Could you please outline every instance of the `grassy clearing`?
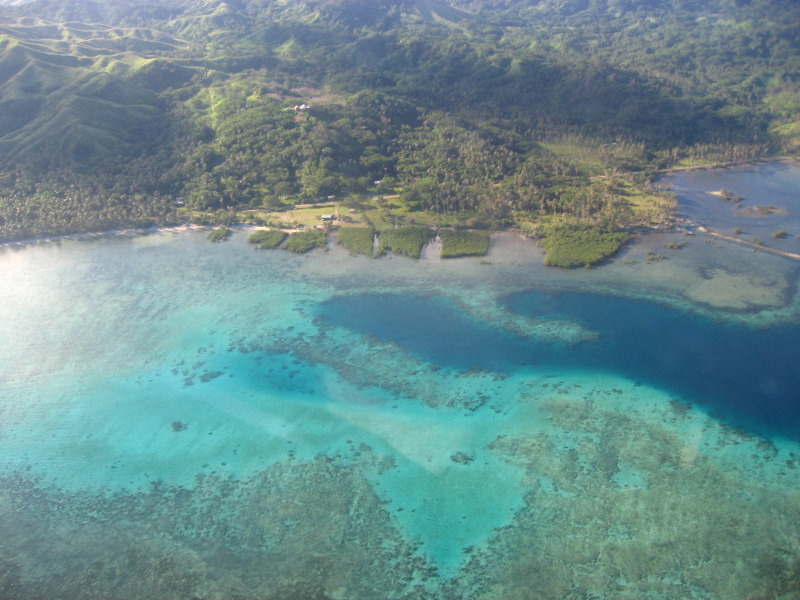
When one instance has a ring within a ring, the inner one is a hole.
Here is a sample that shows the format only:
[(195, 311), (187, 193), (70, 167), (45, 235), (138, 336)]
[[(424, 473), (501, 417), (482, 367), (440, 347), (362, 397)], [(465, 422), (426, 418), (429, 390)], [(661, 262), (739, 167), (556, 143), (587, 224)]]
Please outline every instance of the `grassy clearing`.
[(593, 265), (613, 255), (627, 240), (629, 236), (624, 233), (603, 231), (599, 229), (591, 228), (574, 229), (570, 228), (554, 228), (547, 231), (543, 244), (546, 253), (544, 261), (546, 265), (570, 268)]
[(314, 249), (318, 248), (323, 249), (327, 249), (327, 236), (325, 232), (317, 230), (307, 231), (291, 233), (283, 248), (294, 253), (301, 254), (309, 252)]
[(601, 174), (605, 166), (600, 155), (596, 147), (586, 145), (557, 141), (552, 141), (548, 142), (541, 142), (540, 146), (555, 156), (574, 164), (589, 174)]
[(281, 245), (288, 235), (286, 232), (275, 230), (261, 230), (250, 235), (248, 239), (248, 243), (257, 244), (259, 249), (274, 249)]
[(368, 224), (379, 231), (393, 227), (393, 222), (392, 215), (389, 211), (383, 210), (365, 202), (364, 205), (363, 216)]
[(435, 232), (427, 228), (419, 227), (406, 227), (406, 228), (383, 230), (379, 236), (379, 246), (377, 254), (380, 255), (389, 250), (395, 253), (415, 258), (419, 258), (422, 248), (435, 236)]
[(456, 214), (445, 214), (421, 210), (410, 210), (403, 200), (399, 197), (386, 198), (375, 197), (361, 200), (363, 218), (379, 232), (388, 229), (411, 227), (470, 227), (472, 222), (476, 220), (477, 213), (470, 211), (461, 211)]
[(651, 224), (662, 223), (669, 220), (675, 209), (675, 200), (671, 195), (664, 193), (650, 193), (646, 187), (638, 186), (623, 180), (617, 180), (616, 185), (618, 186), (617, 193), (631, 209), (631, 217), (634, 222), (645, 224)]
[(459, 231), (441, 230), (440, 237), (442, 242), (441, 255), (444, 258), (450, 258), (472, 256), (483, 256), (488, 253), (489, 245), (489, 236), (487, 233), (472, 231)]
[[(400, 198), (385, 199), (363, 196), (365, 197), (352, 197), (350, 203), (335, 204), (329, 203), (278, 210), (262, 209), (246, 209), (238, 213), (239, 222), (284, 229), (295, 229), (301, 226), (311, 228), (319, 225), (321, 215), (326, 214), (339, 215), (336, 224), (348, 226), (364, 226), (371, 227), (377, 232), (396, 228), (417, 227), (460, 227), (464, 228), (477, 227), (474, 222), (478, 219), (477, 213), (470, 211), (463, 211), (457, 214), (442, 214), (426, 211), (410, 211)], [(349, 209), (354, 203), (358, 208)]]
[[(321, 224), (321, 215), (337, 215), (340, 211), (339, 205), (333, 204), (320, 204), (306, 207), (279, 209), (253, 209), (243, 210), (238, 213), (240, 221), (254, 224), (286, 229), (295, 229), (299, 227), (313, 228)], [(352, 215), (347, 215), (341, 219), (355, 222)]]
[(373, 251), (375, 231), (370, 227), (349, 227), (339, 229), (336, 242), (353, 254), (359, 254), (371, 256)]

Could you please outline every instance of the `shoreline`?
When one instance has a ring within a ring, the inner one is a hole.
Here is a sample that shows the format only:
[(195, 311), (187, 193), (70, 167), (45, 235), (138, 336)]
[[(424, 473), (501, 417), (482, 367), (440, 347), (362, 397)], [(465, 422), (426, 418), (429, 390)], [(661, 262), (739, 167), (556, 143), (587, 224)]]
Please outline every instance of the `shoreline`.
[(742, 161), (734, 161), (679, 167), (673, 167), (657, 171), (659, 176), (664, 176), (676, 173), (681, 173), (695, 171), (718, 170), (723, 170), (741, 167), (756, 166), (767, 163), (775, 163), (796, 162), (800, 163), (800, 156), (780, 156), (776, 157), (769, 157), (749, 159)]
[(173, 232), (196, 231), (215, 228), (211, 226), (193, 224), (185, 224), (174, 226), (156, 226), (145, 228), (123, 228), (100, 231), (61, 234), (57, 235), (29, 238), (0, 242), (0, 250), (5, 248), (34, 246), (49, 243), (56, 243), (65, 240), (74, 240), (78, 241), (123, 236), (133, 237), (166, 232)]
[[(731, 290), (703, 289), (698, 294), (687, 294), (689, 283), (703, 284), (707, 278), (693, 262), (649, 260), (652, 254), (665, 253), (665, 243), (679, 238), (663, 236), (684, 235), (679, 229), (647, 229), (633, 232), (632, 240), (618, 256), (604, 262), (595, 269), (563, 269), (544, 264), (542, 248), (535, 239), (515, 230), (492, 231), (489, 254), (484, 257), (471, 257), (460, 261), (440, 260), (438, 256), (425, 256), (426, 261), (404, 258), (396, 264), (407, 263), (407, 268), (425, 276), (433, 272), (432, 263), (453, 265), (439, 272), (443, 274), (464, 273), (472, 265), (495, 265), (501, 271), (513, 267), (513, 271), (526, 273), (531, 282), (546, 281), (555, 284), (559, 290), (581, 289), (584, 284), (605, 294), (617, 295), (624, 289), (624, 294), (719, 319), (748, 323), (753, 314), (758, 313), (758, 322), (763, 325), (785, 322), (788, 310), (795, 320), (796, 310), (791, 308), (797, 287), (795, 278), (787, 279), (780, 299), (765, 296), (761, 287), (767, 284), (749, 271), (738, 279), (734, 303), (730, 302)], [(192, 237), (197, 252), (207, 252), (214, 244), (205, 240), (210, 226), (183, 225), (167, 227), (142, 229), (122, 229), (86, 234), (73, 234), (0, 245), (0, 254), (8, 256), (42, 244), (41, 252), (61, 252), (60, 240), (103, 242), (102, 250), (109, 241), (111, 252), (116, 244), (148, 244), (147, 237), (158, 243)], [(350, 267), (361, 263), (329, 237), (329, 252), (319, 252), (332, 258), (333, 263), (322, 258), (317, 268), (327, 273), (351, 274)], [(739, 273), (726, 257), (739, 256), (734, 249), (717, 251), (714, 264), (721, 264), (722, 273)], [(236, 225), (233, 246), (247, 246), (245, 239), (249, 232), (260, 227), (252, 225)], [(783, 271), (779, 271), (776, 281), (783, 283)], [(68, 244), (65, 249), (77, 247), (81, 244)], [(49, 248), (42, 242), (57, 242)], [(393, 254), (384, 259), (391, 262)]]
[[(95, 239), (118, 237), (134, 237), (173, 232), (210, 231), (222, 225), (202, 225), (188, 222), (180, 225), (154, 226), (146, 228), (121, 228), (99, 231), (91, 231), (68, 233), (4, 241), (0, 241), (0, 249), (17, 249), (49, 243), (58, 243), (65, 240), (87, 241)], [(657, 172), (656, 179), (678, 173), (723, 170), (752, 167), (765, 164), (782, 164), (791, 163), (800, 164), (800, 156), (779, 156), (758, 158), (746, 160), (671, 168)], [(676, 223), (664, 223), (657, 225), (632, 225), (624, 229), (633, 239), (646, 237), (653, 233), (678, 233), (682, 228)], [(268, 229), (283, 231), (289, 234), (300, 231), (308, 231), (308, 229), (273, 227), (244, 223), (227, 226), (226, 227), (235, 231), (249, 229), (254, 231)], [(509, 228), (484, 231), (490, 236), (502, 234), (511, 234), (527, 240), (536, 240), (541, 238), (531, 236), (518, 229)], [(720, 191), (711, 191), (707, 194), (717, 197), (721, 197)], [(759, 246), (759, 250), (770, 250)], [(730, 240), (739, 243), (739, 240), (734, 239)], [(774, 254), (783, 254), (781, 251)]]
[[(5, 248), (34, 246), (49, 243), (55, 243), (65, 240), (79, 240), (101, 239), (106, 237), (123, 236), (134, 237), (169, 232), (208, 231), (222, 227), (237, 231), (251, 230), (255, 231), (264, 230), (284, 231), (288, 234), (302, 232), (313, 231), (315, 228), (285, 228), (248, 224), (237, 224), (228, 226), (218, 225), (203, 225), (188, 223), (183, 225), (171, 226), (155, 226), (144, 229), (136, 228), (124, 228), (90, 232), (72, 233), (15, 240), (0, 242), (0, 250)], [(524, 239), (535, 239), (511, 228), (507, 230), (487, 230), (486, 232), (489, 236), (505, 233), (515, 234)]]

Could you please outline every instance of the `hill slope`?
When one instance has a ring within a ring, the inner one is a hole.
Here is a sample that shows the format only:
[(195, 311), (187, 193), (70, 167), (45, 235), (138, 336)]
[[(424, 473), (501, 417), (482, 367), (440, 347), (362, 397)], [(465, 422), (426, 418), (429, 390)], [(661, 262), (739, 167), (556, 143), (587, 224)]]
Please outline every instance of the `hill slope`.
[[(712, 0), (701, 6), (679, 0), (139, 0), (123, 3), (108, 0), (40, 1), (0, 8), (0, 238), (106, 226), (129, 219), (161, 222), (173, 212), (168, 197), (183, 196), (190, 207), (205, 210), (266, 207), (327, 196), (373, 192), (378, 180), (410, 210), (467, 213), (494, 226), (548, 221), (616, 227), (666, 216), (659, 211), (643, 216), (628, 197), (655, 170), (681, 161), (736, 160), (800, 147), (800, 5), (793, 2)], [(97, 196), (120, 218), (92, 219)], [(81, 208), (57, 209), (67, 189)], [(21, 210), (34, 191), (37, 203), (53, 210)]]

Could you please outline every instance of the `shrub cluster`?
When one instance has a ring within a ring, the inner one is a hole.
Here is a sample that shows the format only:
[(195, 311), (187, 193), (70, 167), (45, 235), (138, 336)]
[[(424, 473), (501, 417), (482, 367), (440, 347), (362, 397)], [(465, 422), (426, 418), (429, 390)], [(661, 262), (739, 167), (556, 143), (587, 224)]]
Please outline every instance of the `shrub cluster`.
[(287, 237), (287, 233), (277, 230), (260, 230), (250, 235), (248, 239), (249, 243), (258, 245), (259, 248), (264, 249), (274, 249), (280, 246)]
[(593, 265), (613, 255), (629, 238), (627, 233), (609, 231), (597, 228), (555, 228), (548, 231), (542, 245), (545, 250), (545, 264), (553, 266), (569, 268)]
[(232, 233), (230, 229), (226, 227), (213, 228), (209, 233), (208, 238), (213, 242), (217, 242), (226, 241)]
[(435, 232), (430, 229), (422, 227), (406, 227), (408, 228), (392, 229), (382, 231), (379, 236), (379, 246), (378, 255), (382, 255), (385, 251), (390, 250), (397, 254), (408, 256), (414, 258), (419, 258), (422, 248), (435, 236)]
[(487, 254), (489, 249), (489, 236), (487, 233), (474, 231), (461, 231), (441, 230), (440, 237), (442, 242), (441, 255), (444, 258), (448, 258), (472, 256), (483, 256)]
[(327, 236), (325, 232), (317, 230), (309, 230), (290, 234), (288, 239), (282, 248), (291, 252), (299, 254), (306, 253), (316, 248), (327, 249)]
[(353, 254), (359, 254), (371, 256), (373, 252), (375, 231), (370, 227), (348, 227), (339, 229), (336, 242)]

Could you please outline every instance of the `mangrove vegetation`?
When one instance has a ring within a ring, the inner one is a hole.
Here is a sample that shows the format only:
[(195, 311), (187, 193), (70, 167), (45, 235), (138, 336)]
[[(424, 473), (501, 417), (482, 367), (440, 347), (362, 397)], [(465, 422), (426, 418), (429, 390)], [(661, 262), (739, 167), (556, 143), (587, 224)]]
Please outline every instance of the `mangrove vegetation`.
[(375, 235), (375, 231), (370, 227), (348, 227), (339, 229), (336, 240), (338, 244), (342, 246), (351, 253), (372, 256), (374, 247)]
[(489, 249), (489, 235), (484, 232), (452, 230), (443, 230), (439, 233), (442, 245), (441, 248), (441, 258), (451, 258), (471, 256), (483, 256), (487, 254)]
[(327, 236), (325, 232), (317, 230), (295, 232), (291, 233), (283, 246), (283, 249), (298, 254), (303, 254), (315, 249), (327, 249)]
[(248, 238), (248, 243), (254, 244), (261, 249), (274, 249), (279, 247), (284, 242), (288, 235), (286, 232), (279, 230), (260, 230), (251, 234)]

